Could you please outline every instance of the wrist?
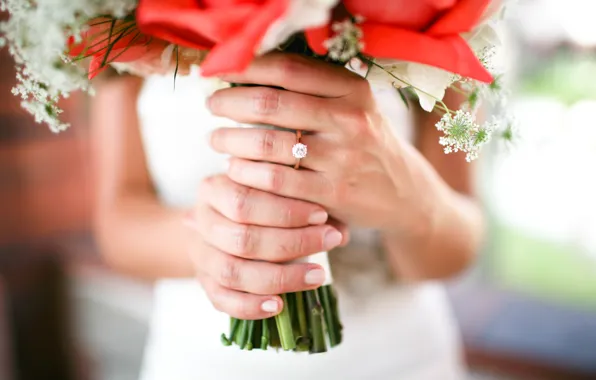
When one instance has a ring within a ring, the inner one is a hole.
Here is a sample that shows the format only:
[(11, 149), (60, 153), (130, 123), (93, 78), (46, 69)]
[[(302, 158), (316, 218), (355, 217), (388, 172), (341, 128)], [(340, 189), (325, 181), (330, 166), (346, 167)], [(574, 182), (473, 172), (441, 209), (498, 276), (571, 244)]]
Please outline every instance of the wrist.
[(390, 222), (382, 228), (382, 233), (389, 237), (393, 237), (401, 239), (405, 237), (415, 240), (427, 240), (429, 236), (433, 236), (439, 227), (448, 217), (446, 214), (452, 191), (440, 178), (434, 178), (434, 176), (427, 176), (418, 181), (417, 186), (412, 186), (412, 190), (409, 191), (409, 196), (402, 197), (390, 208), (391, 217), (387, 218)]
[(419, 211), (408, 229), (398, 228), (387, 228), (382, 231), (383, 240), (389, 260), (398, 276), (405, 280), (440, 279), (451, 277), (458, 274), (470, 264), (480, 246), (483, 235), (483, 220), (481, 210), (474, 201), (446, 186), (445, 189), (433, 191), (433, 196)]

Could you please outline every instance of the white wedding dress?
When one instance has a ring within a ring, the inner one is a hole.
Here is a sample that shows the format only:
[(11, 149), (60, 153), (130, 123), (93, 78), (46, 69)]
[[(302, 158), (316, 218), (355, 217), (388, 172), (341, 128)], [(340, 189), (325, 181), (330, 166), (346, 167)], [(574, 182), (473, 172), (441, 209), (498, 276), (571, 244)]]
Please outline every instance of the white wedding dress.
[[(163, 279), (156, 284), (153, 314), (141, 376), (142, 380), (363, 380), (390, 379), (417, 380), (459, 380), (465, 377), (461, 362), (459, 337), (442, 284), (428, 283), (415, 286), (402, 286), (390, 277), (374, 231), (354, 230), (350, 247), (330, 253), (334, 284), (338, 292), (340, 313), (344, 326), (343, 344), (323, 354), (312, 355), (270, 350), (241, 351), (234, 347), (224, 347), (220, 342), (220, 334), (229, 330), (229, 318), (214, 309), (195, 279)], [(231, 124), (212, 117), (203, 105), (213, 83), (196, 76), (177, 78), (175, 89), (172, 77), (149, 77), (139, 97), (138, 107), (143, 139), (150, 172), (161, 200), (171, 207), (185, 207), (194, 205), (199, 181), (205, 176), (223, 172), (225, 157), (211, 151), (207, 143), (208, 132), (214, 128)], [(395, 92), (377, 93), (379, 103), (395, 126), (396, 132), (406, 139), (411, 139), (411, 124), (405, 107)]]

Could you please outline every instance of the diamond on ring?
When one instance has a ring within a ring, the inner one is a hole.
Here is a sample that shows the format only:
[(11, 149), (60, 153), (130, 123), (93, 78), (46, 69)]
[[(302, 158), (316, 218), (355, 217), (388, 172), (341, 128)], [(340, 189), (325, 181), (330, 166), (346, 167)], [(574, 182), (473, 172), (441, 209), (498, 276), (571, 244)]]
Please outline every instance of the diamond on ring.
[(307, 155), (307, 146), (304, 144), (300, 143), (296, 143), (293, 147), (292, 149), (292, 153), (295, 158), (300, 159), (305, 158)]

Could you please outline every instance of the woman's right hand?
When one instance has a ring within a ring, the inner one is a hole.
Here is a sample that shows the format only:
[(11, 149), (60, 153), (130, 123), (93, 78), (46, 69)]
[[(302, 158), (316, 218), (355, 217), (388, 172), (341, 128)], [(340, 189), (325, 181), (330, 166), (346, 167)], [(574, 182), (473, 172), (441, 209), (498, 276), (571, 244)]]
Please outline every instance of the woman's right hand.
[(200, 201), (192, 212), (187, 216), (186, 223), (198, 235), (189, 252), (196, 269), (198, 278), (214, 306), (219, 310), (239, 319), (264, 319), (278, 314), (284, 306), (279, 294), (318, 288), (325, 280), (325, 272), (318, 264), (286, 262), (323, 251), (328, 251), (347, 242), (347, 229), (342, 224), (328, 222), (328, 215), (321, 206), (303, 201), (286, 198), (246, 187), (233, 182), (225, 174), (204, 179), (200, 188)]

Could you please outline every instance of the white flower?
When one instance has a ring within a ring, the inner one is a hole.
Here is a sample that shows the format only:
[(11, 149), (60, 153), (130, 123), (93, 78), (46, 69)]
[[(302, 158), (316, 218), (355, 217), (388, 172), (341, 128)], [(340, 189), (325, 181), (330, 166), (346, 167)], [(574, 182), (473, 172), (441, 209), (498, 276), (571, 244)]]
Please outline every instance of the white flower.
[(374, 65), (370, 69), (367, 78), (371, 84), (377, 87), (384, 87), (391, 86), (399, 88), (411, 86), (418, 96), (421, 107), (428, 112), (432, 111), (437, 100), (442, 100), (445, 94), (445, 89), (453, 83), (453, 74), (441, 69), (426, 65), (408, 62), (384, 59), (386, 60), (376, 60)]
[(287, 40), (291, 36), (297, 32), (310, 28), (325, 25), (329, 20), (331, 15), (331, 11), (339, 1), (337, 0), (291, 0), (287, 12), (270, 26), (262, 40), (259, 48), (256, 54), (263, 54), (276, 48)]
[(133, 0), (39, 0), (35, 1), (23, 0), (0, 0), (0, 10), (9, 12), (10, 16), (7, 21), (0, 23), (0, 33), (16, 63), (17, 77), (17, 84), (13, 90), (14, 94), (22, 97), (22, 106), (35, 116), (36, 121), (47, 123), (54, 132), (64, 130), (68, 125), (61, 122), (58, 117), (61, 112), (57, 104), (60, 99), (67, 97), (72, 91), (81, 90), (90, 92), (91, 88), (84, 69), (70, 62), (64, 55), (66, 49), (69, 36), (78, 36), (89, 20), (98, 15), (112, 15), (116, 17), (122, 17), (134, 10), (137, 2)]
[(447, 71), (427, 65), (417, 64), (409, 64), (407, 72), (409, 81), (415, 86), (415, 92), (417, 93), (421, 107), (428, 112), (432, 111), (436, 103), (437, 99), (441, 101), (444, 97), (446, 89), (452, 84), (453, 75)]
[(444, 136), (440, 137), (439, 143), (444, 146), (444, 150), (446, 154), (453, 153), (461, 151), (466, 153), (466, 160), (469, 162), (477, 158), (480, 148), (490, 140), (493, 132), (498, 127), (498, 121), (493, 119), (481, 126), (477, 124), (471, 113), (459, 109), (454, 115), (451, 113), (446, 113), (436, 125), (437, 129), (443, 132)]
[(372, 86), (379, 88), (395, 87), (396, 88), (407, 87), (408, 80), (407, 75), (407, 68), (409, 64), (408, 62), (388, 59), (376, 59), (370, 67), (368, 71), (364, 70), (363, 74)]
[(473, 51), (480, 51), (488, 46), (500, 47), (502, 44), (502, 37), (499, 23), (493, 20), (489, 20), (475, 28), (472, 32), (464, 34), (463, 36), (466, 40)]
[[(457, 81), (467, 80), (449, 72), (435, 67), (417, 63), (385, 59), (374, 61), (379, 66), (374, 66), (370, 69), (367, 78), (370, 82), (378, 87), (384, 87), (388, 86), (401, 87), (411, 86), (418, 95), (421, 107), (428, 112), (432, 111), (437, 101), (443, 99), (447, 88)], [(501, 46), (502, 38), (497, 20), (498, 14), (493, 8), (493, 16), (478, 26), (472, 31), (463, 35), (470, 47), (476, 54), (483, 65), (494, 75), (499, 71), (495, 66), (494, 58), (496, 54), (496, 49)]]

